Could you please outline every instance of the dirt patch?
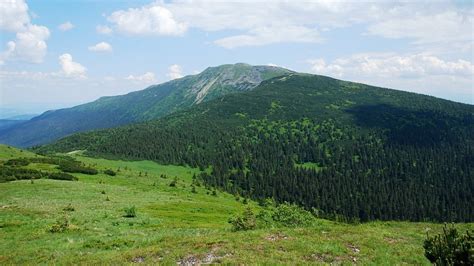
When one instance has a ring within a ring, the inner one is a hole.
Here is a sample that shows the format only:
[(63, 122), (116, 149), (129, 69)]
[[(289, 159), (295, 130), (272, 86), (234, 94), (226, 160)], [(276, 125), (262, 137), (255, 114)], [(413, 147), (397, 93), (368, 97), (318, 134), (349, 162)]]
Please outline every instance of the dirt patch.
[(284, 234), (279, 232), (279, 233), (269, 235), (265, 237), (266, 240), (271, 241), (285, 240), (289, 239), (288, 236), (284, 235)]
[(345, 261), (347, 259), (341, 256), (332, 256), (331, 254), (325, 253), (315, 253), (306, 257), (307, 260), (321, 263), (328, 264), (334, 264), (338, 265)]
[(305, 260), (315, 262), (319, 264), (320, 264), (340, 265), (345, 264), (353, 264), (357, 263), (358, 259), (354, 255), (346, 256), (348, 255), (337, 256), (327, 253), (314, 253), (308, 256), (305, 256)]
[(140, 256), (136, 257), (131, 260), (133, 263), (143, 263), (145, 262), (145, 258)]
[(401, 241), (398, 239), (393, 238), (389, 237), (384, 237), (384, 241), (385, 241), (390, 244), (395, 244)]
[(358, 253), (360, 252), (360, 249), (356, 246), (350, 243), (348, 245), (347, 243), (347, 248), (352, 252), (357, 254)]
[(200, 265), (201, 264), (200, 259), (193, 255), (190, 255), (186, 257), (177, 262), (177, 265), (186, 266), (196, 265)]
[(211, 252), (206, 254), (200, 258), (198, 256), (194, 255), (189, 255), (186, 257), (182, 259), (177, 262), (177, 265), (186, 266), (203, 265), (215, 263), (222, 259), (226, 257), (231, 256), (231, 254), (226, 254), (223, 256), (218, 256)]

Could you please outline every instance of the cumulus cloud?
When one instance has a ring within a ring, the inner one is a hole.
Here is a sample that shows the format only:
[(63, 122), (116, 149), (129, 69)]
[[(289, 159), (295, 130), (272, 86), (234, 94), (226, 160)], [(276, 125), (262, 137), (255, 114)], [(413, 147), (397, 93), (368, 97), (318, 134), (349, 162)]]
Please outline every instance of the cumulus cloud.
[(85, 67), (78, 63), (73, 61), (73, 59), (71, 55), (67, 53), (66, 54), (62, 54), (58, 59), (62, 69), (62, 73), (66, 76), (68, 77), (81, 78), (86, 78), (86, 73), (87, 69)]
[(68, 31), (74, 28), (75, 26), (70, 22), (68, 21), (64, 23), (59, 25), (58, 28), (62, 31)]
[(367, 53), (365, 54), (357, 54), (344, 58), (340, 58), (327, 62), (322, 59), (309, 60), (310, 68), (310, 72), (317, 74), (332, 76), (338, 78), (359, 82), (417, 92), (465, 102), (469, 101), (474, 102), (474, 95), (472, 92), (472, 78), (474, 75), (474, 64), (463, 59), (451, 60), (443, 59), (434, 55), (421, 53), (402, 55), (391, 53)]
[(249, 34), (239, 35), (224, 38), (214, 41), (218, 45), (230, 49), (245, 46), (260, 46), (274, 43), (289, 42), (312, 43), (318, 43), (322, 41), (318, 31), (314, 29), (310, 29), (305, 27), (294, 26), (284, 28), (278, 27), (279, 28), (268, 27), (258, 28), (254, 30), (250, 30)]
[(0, 8), (0, 29), (12, 32), (16, 32), (24, 30), (26, 26), (30, 23), (30, 17), (28, 14), (28, 5), (22, 0), (2, 1)]
[(88, 50), (96, 52), (111, 52), (112, 50), (112, 46), (106, 42), (100, 42), (95, 45), (91, 46), (88, 47)]
[(173, 64), (168, 68), (169, 72), (167, 74), (167, 78), (168, 76), (171, 80), (176, 79), (183, 77), (182, 70), (181, 66), (177, 65), (178, 64)]
[(41, 63), (47, 51), (47, 45), (45, 40), (49, 38), (50, 33), (47, 27), (30, 24), (23, 30), (17, 33), (16, 34), (16, 40), (7, 42), (7, 50), (3, 52), (1, 57), (2, 61), (7, 60), (11, 60), (16, 59), (30, 62), (35, 63)]
[(108, 18), (108, 21), (114, 23), (118, 30), (124, 33), (134, 35), (182, 35), (186, 30), (186, 25), (175, 20), (172, 13), (168, 9), (157, 4), (153, 4), (138, 8), (131, 8), (127, 10), (114, 11)]
[(375, 22), (368, 27), (367, 32), (368, 35), (375, 35), (391, 39), (405, 39), (410, 40), (416, 47), (425, 48), (448, 51), (452, 49), (467, 51), (472, 51), (474, 16), (474, 12), (464, 12), (457, 10), (442, 10), (433, 13), (423, 12), (411, 14), (410, 11), (405, 8), (395, 11), (395, 14), (383, 20)]
[(96, 32), (100, 34), (106, 34), (104, 35), (111, 34), (113, 30), (109, 27), (104, 25), (99, 25), (97, 26), (96, 27)]
[(135, 75), (130, 75), (125, 78), (127, 80), (143, 83), (150, 84), (156, 82), (156, 77), (154, 73), (150, 72), (147, 72), (142, 75), (134, 76)]
[(49, 29), (47, 27), (33, 24), (30, 23), (30, 18), (28, 14), (28, 5), (22, 0), (14, 0), (3, 2), (0, 6), (0, 30), (16, 32), (16, 39), (7, 43), (7, 49), (0, 54), (0, 64), (4, 64), (8, 60), (20, 60), (35, 63), (41, 63), (47, 51), (47, 46), (46, 41), (50, 35)]
[(328, 64), (322, 59), (309, 60), (312, 72), (319, 74), (324, 74), (339, 77), (346, 75), (358, 75), (384, 77), (417, 78), (428, 76), (437, 76), (441, 75), (448, 76), (456, 76), (469, 77), (474, 75), (474, 65), (471, 63), (462, 59), (450, 61), (444, 60), (432, 55), (423, 54), (403, 55), (399, 55), (388, 53), (380, 54), (359, 54), (346, 58), (339, 58)]
[(215, 31), (230, 31), (237, 32), (213, 41), (215, 44), (227, 48), (234, 48), (242, 46), (255, 46), (289, 42), (316, 43), (324, 40), (319, 34), (338, 28), (360, 25), (366, 35), (380, 36), (384, 38), (411, 39), (418, 45), (436, 45), (437, 49), (450, 50), (454, 45), (467, 51), (472, 48), (472, 35), (473, 13), (472, 9), (460, 8), (451, 2), (445, 1), (424, 2), (420, 1), (392, 2), (387, 1), (355, 3), (340, 1), (273, 1), (271, 5), (263, 1), (201, 1), (157, 1), (141, 7), (115, 11), (108, 18), (115, 28), (124, 33), (136, 35), (180, 35), (191, 28), (210, 32)]

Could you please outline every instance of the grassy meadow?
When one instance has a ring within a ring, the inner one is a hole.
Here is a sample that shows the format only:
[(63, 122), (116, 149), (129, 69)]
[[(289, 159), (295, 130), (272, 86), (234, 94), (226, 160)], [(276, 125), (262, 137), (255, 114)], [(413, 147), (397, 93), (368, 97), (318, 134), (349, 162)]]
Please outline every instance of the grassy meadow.
[[(399, 222), (373, 222), (361, 224), (346, 224), (320, 219), (312, 225), (298, 228), (279, 227), (233, 232), (227, 220), (250, 206), (257, 212), (261, 207), (251, 201), (247, 204), (232, 195), (218, 191), (216, 195), (202, 186), (195, 186), (196, 193), (192, 192), (192, 176), (200, 170), (185, 167), (160, 165), (149, 161), (126, 162), (85, 157), (80, 152), (69, 155), (99, 170), (98, 175), (73, 174), (79, 181), (64, 181), (47, 179), (23, 180), (0, 183), (0, 265), (49, 263), (54, 264), (117, 264), (140, 263), (173, 265), (199, 263), (260, 264), (362, 264), (385, 265), (408, 264), (429, 265), (429, 261), (424, 258), (422, 244), (427, 232), (440, 232), (442, 224)], [(37, 156), (33, 153), (0, 146), (0, 163), (12, 158)], [(54, 166), (46, 164), (31, 164), (25, 167), (57, 172)], [(50, 232), (54, 226), (64, 224), (67, 220), (66, 230), (59, 232)], [(135, 207), (136, 217), (124, 217), (125, 210)], [(110, 176), (103, 173), (107, 168), (117, 172), (117, 176)], [(458, 224), (459, 229), (473, 228), (474, 224)], [(178, 180), (175, 187), (169, 186), (176, 176)]]

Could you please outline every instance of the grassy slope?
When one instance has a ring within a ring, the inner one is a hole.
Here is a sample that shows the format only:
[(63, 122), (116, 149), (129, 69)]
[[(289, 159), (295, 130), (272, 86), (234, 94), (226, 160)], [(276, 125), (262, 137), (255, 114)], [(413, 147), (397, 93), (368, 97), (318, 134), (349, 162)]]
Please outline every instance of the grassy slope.
[(6, 145), (0, 144), (0, 162), (14, 158), (25, 157), (30, 157), (39, 156), (34, 153), (24, 150), (17, 149), (13, 147)]
[[(214, 257), (214, 262), (247, 263), (293, 264), (298, 261), (302, 263), (347, 263), (402, 264), (429, 264), (423, 256), (422, 242), (428, 229), (438, 231), (442, 226), (438, 224), (398, 222), (373, 222), (360, 225), (350, 225), (321, 220), (314, 226), (303, 228), (284, 228), (262, 229), (246, 232), (231, 232), (227, 221), (230, 216), (243, 210), (245, 205), (235, 200), (233, 196), (219, 192), (217, 197), (208, 195), (203, 187), (197, 187), (198, 194), (191, 193), (191, 177), (195, 169), (175, 166), (165, 166), (146, 161), (128, 162), (89, 158), (76, 154), (76, 158), (89, 164), (95, 164), (98, 169), (122, 169), (117, 176), (112, 177), (101, 174), (94, 176), (77, 174), (79, 182), (49, 180), (21, 181), (0, 184), (0, 260), (0, 264), (37, 263), (119, 263), (139, 261), (172, 264), (184, 259), (202, 259)], [(76, 210), (67, 213), (72, 225), (70, 230), (62, 233), (49, 233), (48, 228), (66, 214), (63, 210), (70, 203)], [(137, 206), (137, 218), (122, 218), (124, 207)], [(172, 188), (169, 184), (175, 175), (179, 178), (178, 187)], [(12, 152), (0, 147), (0, 157)], [(472, 228), (474, 224), (459, 224), (463, 228)], [(170, 177), (166, 179), (160, 178), (162, 173)], [(253, 203), (249, 204), (255, 209), (260, 208)]]

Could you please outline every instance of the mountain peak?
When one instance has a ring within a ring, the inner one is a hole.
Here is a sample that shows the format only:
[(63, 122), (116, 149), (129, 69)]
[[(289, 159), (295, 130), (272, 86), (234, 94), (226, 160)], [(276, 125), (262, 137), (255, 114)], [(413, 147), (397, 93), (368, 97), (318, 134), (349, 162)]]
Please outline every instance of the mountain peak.
[(255, 66), (243, 63), (238, 63), (234, 64), (227, 64), (208, 68), (196, 76), (193, 84), (188, 94), (189, 97), (195, 97), (193, 104), (199, 104), (205, 100), (209, 100), (218, 96), (233, 92), (250, 90), (256, 87), (263, 81), (274, 77), (292, 73), (292, 71), (282, 68), (271, 66)]
[(286, 69), (269, 66), (254, 66), (243, 63), (238, 63), (210, 67), (196, 75), (191, 75), (160, 84), (153, 85), (143, 90), (119, 96), (103, 97), (93, 102), (73, 107), (44, 113), (27, 122), (0, 132), (0, 142), (23, 147), (46, 143), (70, 134), (88, 130), (112, 127), (159, 118), (166, 115), (228, 94), (251, 90), (256, 87), (263, 81), (275, 77), (293, 72)]

